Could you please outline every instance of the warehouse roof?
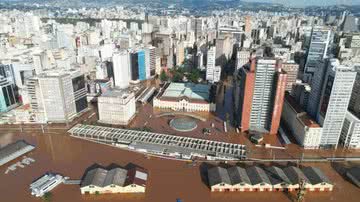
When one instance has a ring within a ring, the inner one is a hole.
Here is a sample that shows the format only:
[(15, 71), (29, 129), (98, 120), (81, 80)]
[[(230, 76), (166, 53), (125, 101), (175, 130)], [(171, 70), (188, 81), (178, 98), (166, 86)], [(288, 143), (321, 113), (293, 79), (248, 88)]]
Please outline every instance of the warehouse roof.
[(95, 168), (86, 173), (85, 177), (81, 184), (81, 187), (92, 185), (100, 187), (104, 187), (109, 185), (113, 185), (124, 186), (131, 184), (137, 184), (143, 186), (145, 186), (147, 178), (147, 174), (145, 170), (141, 170), (141, 172), (139, 169), (135, 168), (128, 170), (121, 168), (114, 168), (110, 170), (107, 170), (103, 168)]
[(225, 183), (231, 185), (231, 181), (228, 173), (226, 169), (221, 167), (214, 167), (208, 170), (208, 175), (209, 185), (211, 186), (216, 185), (221, 183)]
[(265, 169), (266, 173), (270, 180), (272, 185), (283, 183), (285, 183), (290, 184), (291, 182), (282, 169), (275, 166), (272, 166)]
[(252, 185), (261, 184), (259, 183), (264, 183), (271, 184), (271, 183), (268, 177), (265, 172), (262, 168), (255, 166), (253, 166), (246, 169), (248, 176), (252, 184)]
[(232, 183), (232, 185), (238, 184), (240, 183), (244, 183), (251, 184), (251, 182), (247, 174), (245, 169), (237, 166), (235, 166), (227, 169), (230, 179)]
[(360, 167), (354, 167), (350, 169), (349, 169), (346, 174), (354, 184), (356, 184), (359, 188), (360, 186)]
[(292, 184), (297, 184), (299, 183), (301, 179), (306, 180), (304, 181), (309, 182), (309, 180), (307, 178), (299, 168), (292, 166), (288, 167), (283, 169), (287, 177), (288, 177)]
[(20, 150), (22, 150), (26, 148), (29, 149), (34, 149), (35, 147), (29, 144), (23, 140), (19, 140), (15, 142), (7, 145), (4, 147), (0, 149), (0, 160), (5, 158), (11, 155)]
[(303, 172), (311, 184), (313, 184), (313, 185), (325, 182), (329, 184), (332, 184), (332, 182), (325, 176), (321, 170), (315, 167), (307, 167), (302, 169)]

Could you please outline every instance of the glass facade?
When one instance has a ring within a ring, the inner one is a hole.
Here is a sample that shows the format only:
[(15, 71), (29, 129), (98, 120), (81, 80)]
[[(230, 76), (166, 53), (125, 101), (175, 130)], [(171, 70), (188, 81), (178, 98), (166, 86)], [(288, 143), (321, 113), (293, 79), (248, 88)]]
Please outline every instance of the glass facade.
[(130, 55), (131, 61), (131, 79), (133, 80), (137, 80), (139, 79), (139, 75), (138, 60), (138, 53), (131, 53), (131, 57)]
[(138, 66), (139, 80), (146, 80), (146, 75), (145, 56), (145, 52), (144, 50), (140, 50), (139, 52), (138, 50)]
[(16, 98), (16, 94), (15, 90), (14, 85), (6, 85), (8, 86), (3, 86), (1, 87), (0, 96), (0, 112), (4, 112), (8, 111), (11, 107), (16, 105), (18, 103), (18, 99)]

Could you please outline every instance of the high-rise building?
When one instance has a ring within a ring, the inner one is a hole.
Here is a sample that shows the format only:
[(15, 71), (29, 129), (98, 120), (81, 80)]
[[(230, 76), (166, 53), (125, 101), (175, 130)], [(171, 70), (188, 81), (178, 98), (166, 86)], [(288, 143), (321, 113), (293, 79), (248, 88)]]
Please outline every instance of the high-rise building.
[[(273, 59), (264, 58), (252, 59), (252, 60), (250, 65), (246, 65), (238, 72), (236, 84), (235, 90), (238, 89), (235, 93), (235, 105), (238, 104), (235, 108), (236, 110), (235, 115), (237, 123), (241, 127), (241, 131), (256, 130), (254, 131), (268, 132), (271, 134), (276, 134), (279, 127), (284, 99), (287, 75), (281, 68), (281, 63)], [(238, 101), (236, 97), (240, 97)]]
[(250, 16), (246, 16), (245, 19), (245, 26), (244, 30), (246, 35), (249, 36), (251, 35), (252, 28), (251, 25), (251, 18)]
[(204, 70), (204, 54), (200, 51), (199, 51), (196, 56), (197, 60), (196, 59), (197, 64), (197, 68), (202, 70), (203, 68)]
[(291, 92), (294, 84), (296, 84), (297, 76), (298, 78), (299, 65), (295, 63), (289, 63), (287, 62), (282, 64), (282, 68), (287, 74), (287, 80), (286, 91)]
[(236, 60), (236, 69), (240, 69), (243, 66), (249, 62), (250, 58), (250, 51), (246, 50), (239, 50), (237, 51)]
[(341, 133), (339, 140), (339, 146), (341, 146), (345, 148), (354, 149), (359, 149), (360, 147), (360, 121), (359, 117), (353, 114), (352, 112), (348, 111), (346, 114), (342, 128)]
[(179, 66), (183, 64), (185, 59), (185, 55), (184, 44), (183, 42), (179, 42), (177, 45), (176, 50), (176, 65)]
[(206, 80), (210, 82), (211, 83), (219, 82), (221, 78), (221, 70), (222, 70), (221, 66), (214, 66), (216, 67), (207, 68), (206, 73)]
[(136, 52), (132, 52), (130, 53), (131, 69), (131, 80), (135, 81), (138, 80), (139, 80), (139, 70), (138, 65), (139, 67), (138, 62), (138, 53)]
[(360, 74), (359, 72), (356, 76), (352, 93), (348, 109), (349, 109), (349, 111), (353, 113), (355, 116), (360, 117)]
[(241, 131), (245, 131), (249, 130), (250, 126), (250, 118), (252, 101), (253, 97), (255, 78), (256, 61), (257, 60), (253, 59), (250, 65), (249, 63), (241, 68), (239, 70), (234, 80), (234, 118), (237, 126), (240, 126)]
[(129, 86), (130, 78), (130, 55), (128, 51), (123, 51), (121, 52), (115, 53), (112, 58), (113, 62), (114, 80), (115, 86), (120, 88), (123, 89), (128, 87)]
[[(146, 62), (146, 55), (145, 50), (139, 49), (141, 50), (134, 51), (130, 53), (131, 69), (131, 80), (135, 81), (139, 80), (142, 81), (147, 79), (147, 72), (150, 73), (150, 61)], [(147, 65), (148, 63), (148, 67)]]
[(287, 92), (286, 92), (284, 104), (282, 114), (282, 123), (290, 130), (292, 134), (295, 138), (299, 145), (300, 145), (306, 149), (315, 149), (319, 148), (322, 129), (319, 124), (314, 121), (303, 109), (302, 107), (298, 105), (295, 99)]
[[(147, 79), (146, 67), (145, 58), (145, 51), (143, 50), (139, 50), (138, 53), (138, 60), (137, 64), (138, 62), (139, 76), (139, 80), (142, 81)], [(150, 70), (150, 66), (148, 69)]]
[(359, 26), (358, 20), (357, 20), (356, 16), (352, 16), (348, 15), (349, 16), (346, 16), (343, 23), (341, 27), (341, 30), (345, 32), (358, 32), (359, 30), (358, 26)]
[(305, 74), (306, 78), (304, 79), (307, 81), (311, 81), (311, 78), (318, 66), (318, 63), (328, 56), (328, 53), (331, 46), (332, 40), (333, 34), (332, 36), (332, 31), (330, 28), (324, 27), (314, 27), (311, 34), (310, 45), (307, 54), (307, 58), (305, 68)]
[(233, 49), (233, 45), (230, 38), (232, 38), (228, 35), (222, 35), (217, 38), (216, 39), (216, 56), (215, 54), (216, 61), (216, 65), (220, 65), (221, 66), (225, 65), (227, 61), (231, 58)]
[(54, 71), (43, 73), (38, 76), (39, 81), (39, 85), (41, 92), (41, 97), (44, 108), (45, 116), (46, 121), (55, 122), (68, 122), (72, 120), (77, 114), (85, 110), (88, 105), (86, 97), (85, 79), (84, 75), (79, 72), (81, 71), (72, 70), (68, 71)]
[(115, 124), (126, 125), (135, 117), (136, 109), (135, 94), (125, 90), (115, 89), (111, 89), (102, 94), (98, 99), (99, 119), (100, 122), (110, 124)]
[(353, 67), (339, 65), (337, 60), (333, 60), (329, 63), (332, 65), (327, 68), (327, 70), (321, 91), (320, 102), (317, 116), (317, 120), (323, 128), (320, 145), (322, 147), (337, 147), (340, 135), (349, 104), (354, 84), (355, 79), (357, 74)]
[(208, 49), (207, 56), (206, 74), (206, 80), (211, 81), (213, 80), (213, 77), (215, 69), (215, 61), (216, 51), (216, 47), (213, 46)]
[(14, 108), (19, 105), (19, 101), (18, 97), (17, 92), (15, 89), (15, 87), (14, 83), (10, 80), (7, 79), (1, 75), (0, 76), (0, 112), (6, 112)]
[(148, 79), (155, 75), (156, 69), (156, 58), (157, 60), (156, 48), (152, 46), (145, 48), (146, 69), (146, 78)]
[(195, 18), (194, 20), (193, 18), (191, 22), (192, 30), (194, 30), (195, 36), (196, 39), (202, 36), (204, 27), (204, 22), (202, 18)]

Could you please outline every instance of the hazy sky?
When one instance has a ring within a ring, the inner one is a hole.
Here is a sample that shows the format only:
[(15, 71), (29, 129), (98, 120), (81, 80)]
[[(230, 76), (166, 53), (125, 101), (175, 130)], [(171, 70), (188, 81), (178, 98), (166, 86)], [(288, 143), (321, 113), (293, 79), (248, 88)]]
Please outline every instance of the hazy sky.
[(351, 5), (358, 5), (360, 4), (360, 0), (244, 0), (242, 1), (257, 2), (268, 2), (279, 3), (290, 6), (304, 6), (319, 5), (317, 6), (326, 5), (342, 4)]
[[(356, 5), (360, 5), (360, 0), (243, 0), (241, 1), (256, 2), (266, 2), (279, 3), (290, 6), (294, 6), (299, 7), (315, 5), (319, 6), (323, 5), (325, 6), (337, 4)], [(15, 0), (0, 0), (0, 2), (4, 2), (9, 1), (7, 2), (13, 1), (17, 1)], [(28, 0), (26, 1), (30, 1), (32, 0)], [(103, 0), (105, 1), (107, 0)], [(163, 0), (165, 1), (167, 0)], [(195, 1), (197, 0), (193, 0)]]

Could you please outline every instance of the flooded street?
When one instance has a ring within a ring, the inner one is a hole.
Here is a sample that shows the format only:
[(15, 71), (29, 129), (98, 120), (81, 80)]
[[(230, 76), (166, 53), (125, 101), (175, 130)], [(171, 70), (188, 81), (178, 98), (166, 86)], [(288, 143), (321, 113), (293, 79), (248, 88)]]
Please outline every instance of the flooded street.
[[(103, 166), (107, 166), (112, 163), (122, 166), (133, 163), (149, 170), (149, 178), (145, 194), (113, 194), (94, 196), (82, 196), (78, 185), (61, 185), (52, 191), (53, 195), (53, 201), (58, 202), (69, 201), (73, 202), (82, 201), (130, 201), (163, 202), (174, 201), (179, 198), (186, 202), (202, 201), (210, 202), (255, 201), (290, 201), (290, 197), (283, 193), (266, 192), (260, 193), (211, 193), (208, 187), (202, 181), (199, 165), (191, 166), (184, 162), (170, 160), (166, 160), (153, 157), (147, 159), (144, 155), (86, 141), (70, 137), (64, 134), (52, 134), (28, 133), (24, 134), (16, 133), (2, 133), (0, 136), (1, 145), (20, 139), (24, 139), (37, 147), (34, 151), (26, 155), (36, 160), (36, 162), (24, 168), (20, 168), (5, 175), (6, 167), (17, 161), (13, 161), (5, 165), (0, 168), (0, 190), (2, 190), (1, 201), (8, 202), (41, 201), (41, 199), (31, 196), (29, 189), (29, 184), (35, 179), (48, 171), (57, 172), (73, 179), (80, 179), (86, 169), (96, 163)], [(345, 180), (336, 172), (332, 169), (330, 164), (326, 163), (322, 163), (313, 165), (320, 167), (335, 184), (334, 192), (328, 193), (308, 193), (306, 196), (306, 201), (343, 201), (342, 199), (347, 198), (347, 201), (357, 201), (358, 197), (353, 197), (349, 198), (349, 196), (360, 196), (360, 190)]]

